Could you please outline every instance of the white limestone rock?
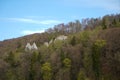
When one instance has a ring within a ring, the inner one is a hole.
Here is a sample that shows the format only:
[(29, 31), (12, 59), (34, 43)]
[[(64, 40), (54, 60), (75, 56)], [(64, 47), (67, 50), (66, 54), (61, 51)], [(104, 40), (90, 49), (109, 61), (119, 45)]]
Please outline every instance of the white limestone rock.
[(61, 35), (59, 36), (55, 39), (55, 41), (58, 40), (63, 40), (67, 39), (67, 36)]
[(35, 41), (32, 46), (30, 43), (27, 43), (26, 48), (25, 46), (25, 51), (37, 50), (38, 48), (35, 43)]
[(31, 50), (32, 48), (30, 44), (31, 43), (27, 43), (26, 48), (25, 46), (25, 51)]
[(43, 44), (48, 47), (50, 45), (48, 44), (50, 43), (46, 42)]
[(49, 43), (50, 44), (54, 41), (52, 40), (50, 40)]
[(62, 40), (60, 41), (67, 39), (67, 36), (61, 35), (57, 37), (57, 39), (56, 37), (54, 41), (52, 38), (49, 42), (45, 42), (44, 45), (48, 47), (51, 43), (53, 43), (57, 40)]
[(37, 50), (38, 48), (35, 43), (35, 41), (31, 47), (32, 47), (32, 50)]

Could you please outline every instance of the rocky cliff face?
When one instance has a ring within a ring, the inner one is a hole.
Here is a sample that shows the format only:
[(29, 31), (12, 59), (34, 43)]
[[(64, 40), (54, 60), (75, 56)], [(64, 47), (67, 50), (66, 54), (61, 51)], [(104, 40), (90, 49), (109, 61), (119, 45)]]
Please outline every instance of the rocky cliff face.
[(29, 43), (28, 42), (25, 48), (25, 51), (37, 50), (38, 48), (36, 45), (35, 41), (32, 45)]

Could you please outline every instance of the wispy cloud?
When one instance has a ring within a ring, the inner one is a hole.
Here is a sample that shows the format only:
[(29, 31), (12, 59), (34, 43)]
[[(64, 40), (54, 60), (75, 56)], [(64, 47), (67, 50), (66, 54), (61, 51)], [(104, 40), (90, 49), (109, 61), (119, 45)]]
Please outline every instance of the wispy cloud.
[(25, 35), (37, 33), (43, 33), (45, 31), (43, 30), (25, 30), (20, 33), (23, 35)]
[(57, 24), (61, 23), (61, 21), (55, 20), (37, 20), (26, 18), (7, 18), (7, 20), (19, 22), (29, 23), (34, 24), (39, 24), (46, 25), (53, 24)]

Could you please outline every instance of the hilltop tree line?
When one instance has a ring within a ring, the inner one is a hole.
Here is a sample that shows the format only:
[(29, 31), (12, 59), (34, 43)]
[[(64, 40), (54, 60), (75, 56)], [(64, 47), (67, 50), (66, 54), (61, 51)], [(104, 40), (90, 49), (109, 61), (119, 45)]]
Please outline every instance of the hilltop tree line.
[[(116, 14), (118, 15), (107, 15), (102, 18), (99, 18), (83, 19), (81, 23), (79, 20), (74, 21), (76, 22), (71, 22), (67, 24), (61, 24), (57, 25), (53, 28), (46, 30), (46, 32), (38, 35), (35, 35), (29, 38), (25, 37), (19, 39), (13, 40), (16, 43), (12, 43), (12, 41), (8, 43), (9, 46), (5, 45), (7, 46), (0, 48), (0, 76), (0, 80), (120, 80), (120, 46), (120, 14)], [(43, 44), (44, 41), (51, 41), (49, 40), (54, 39), (59, 35), (67, 35), (68, 39), (62, 41), (58, 40), (53, 43), (51, 43), (48, 47), (44, 45)], [(38, 50), (26, 51), (25, 50), (25, 46), (27, 41), (34, 42), (36, 42), (37, 47), (38, 45)], [(8, 41), (4, 41), (5, 44)]]
[(120, 14), (115, 14), (117, 15), (111, 14), (113, 15), (105, 15), (104, 17), (100, 18), (90, 18), (82, 19), (81, 22), (79, 20), (75, 20), (75, 22), (70, 22), (67, 24), (62, 23), (54, 26), (53, 28), (48, 28), (50, 29), (46, 30), (46, 32), (51, 33), (55, 33), (55, 32), (63, 34), (67, 34), (81, 32), (79, 31), (90, 29), (88, 30), (92, 30), (96, 28), (97, 27), (101, 27), (103, 29), (113, 28), (116, 27), (120, 27)]

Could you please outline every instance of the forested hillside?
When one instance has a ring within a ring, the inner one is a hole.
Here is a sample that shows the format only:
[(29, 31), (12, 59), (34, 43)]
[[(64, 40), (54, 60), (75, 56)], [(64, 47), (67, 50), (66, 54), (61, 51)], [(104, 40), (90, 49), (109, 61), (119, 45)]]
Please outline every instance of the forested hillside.
[[(120, 80), (120, 14), (115, 14), (117, 15), (107, 15), (101, 18), (92, 18), (82, 19), (81, 21), (77, 20), (73, 22), (70, 22), (66, 24), (62, 23), (54, 26), (54, 27), (47, 30), (43, 33), (38, 33), (21, 37), (13, 39), (5, 40), (0, 42), (0, 80)], [(27, 50), (26, 52), (25, 48), (27, 43), (33, 44), (35, 42), (38, 49), (36, 50)], [(56, 40), (56, 38), (61, 35), (67, 36), (67, 39), (61, 40)], [(44, 44), (45, 42), (50, 42), (49, 47)]]

